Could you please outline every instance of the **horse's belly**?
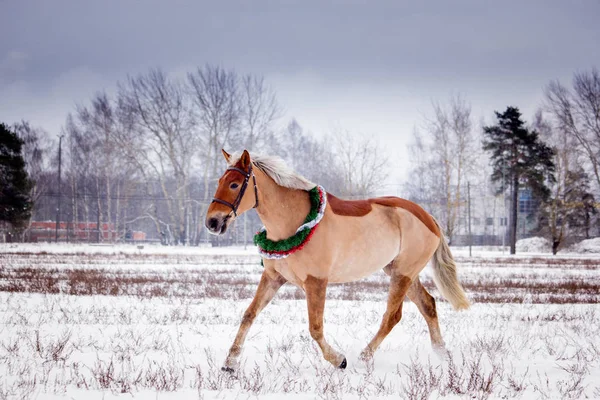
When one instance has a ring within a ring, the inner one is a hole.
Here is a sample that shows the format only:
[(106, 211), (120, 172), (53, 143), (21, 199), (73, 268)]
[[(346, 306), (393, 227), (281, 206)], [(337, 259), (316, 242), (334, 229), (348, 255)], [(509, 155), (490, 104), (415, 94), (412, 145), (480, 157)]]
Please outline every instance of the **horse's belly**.
[(335, 283), (351, 282), (365, 277), (383, 268), (397, 256), (400, 250), (400, 234), (397, 223), (393, 219), (394, 214), (390, 215), (390, 209), (374, 209), (367, 218), (349, 219), (342, 218), (336, 228), (340, 233), (336, 239), (343, 244), (335, 253), (334, 261), (329, 274), (329, 281)]
[(397, 244), (381, 245), (373, 248), (360, 248), (352, 250), (350, 254), (337, 262), (332, 268), (329, 279), (330, 283), (342, 283), (355, 281), (370, 275), (388, 265), (398, 254), (399, 250)]

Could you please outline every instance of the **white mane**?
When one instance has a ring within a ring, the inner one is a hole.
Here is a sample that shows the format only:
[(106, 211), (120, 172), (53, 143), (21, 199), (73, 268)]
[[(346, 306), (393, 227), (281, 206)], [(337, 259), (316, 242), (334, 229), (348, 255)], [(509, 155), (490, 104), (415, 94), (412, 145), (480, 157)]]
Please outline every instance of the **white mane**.
[[(277, 156), (273, 156), (256, 154), (251, 156), (252, 163), (271, 178), (279, 185), (287, 188), (303, 190), (310, 190), (316, 186), (316, 185), (294, 171), (286, 164), (284, 160)], [(235, 165), (239, 160), (242, 154), (236, 152), (231, 156), (229, 164), (231, 166)]]

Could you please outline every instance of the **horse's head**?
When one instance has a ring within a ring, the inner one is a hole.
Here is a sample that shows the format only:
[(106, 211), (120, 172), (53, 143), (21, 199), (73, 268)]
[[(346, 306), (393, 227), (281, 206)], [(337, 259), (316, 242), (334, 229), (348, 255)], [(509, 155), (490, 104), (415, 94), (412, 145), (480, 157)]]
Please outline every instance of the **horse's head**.
[(218, 235), (225, 233), (230, 223), (239, 215), (258, 205), (256, 182), (249, 153), (245, 149), (239, 160), (232, 165), (231, 155), (222, 149), (222, 152), (229, 166), (221, 177), (212, 202), (208, 208), (205, 221), (205, 225), (210, 233)]

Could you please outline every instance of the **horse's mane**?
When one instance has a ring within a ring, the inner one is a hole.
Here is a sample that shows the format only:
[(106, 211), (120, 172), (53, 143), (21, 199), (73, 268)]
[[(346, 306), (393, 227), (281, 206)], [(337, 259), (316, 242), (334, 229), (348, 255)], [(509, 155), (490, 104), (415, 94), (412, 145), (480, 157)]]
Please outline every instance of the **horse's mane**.
[[(303, 190), (310, 190), (316, 186), (316, 185), (304, 177), (294, 171), (288, 166), (284, 160), (277, 156), (264, 155), (258, 154), (251, 154), (251, 159), (253, 164), (272, 179), (279, 185), (287, 188)], [(239, 160), (242, 154), (236, 152), (230, 157), (230, 166), (235, 165)]]

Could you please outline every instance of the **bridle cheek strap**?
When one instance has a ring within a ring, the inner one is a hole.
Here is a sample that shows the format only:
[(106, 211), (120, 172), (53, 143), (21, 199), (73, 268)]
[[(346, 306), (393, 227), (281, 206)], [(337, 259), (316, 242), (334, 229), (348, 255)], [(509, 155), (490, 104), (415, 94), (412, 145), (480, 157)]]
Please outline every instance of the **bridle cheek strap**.
[(236, 167), (231, 167), (226, 170), (229, 171), (236, 171), (244, 175), (244, 181), (240, 190), (233, 204), (218, 198), (213, 198), (211, 202), (216, 202), (227, 206), (231, 208), (234, 215), (237, 217), (237, 210), (239, 206), (247, 188), (250, 176), (252, 176), (253, 180), (255, 196), (255, 205), (252, 207), (254, 208), (258, 207), (258, 197), (256, 181), (255, 175), (253, 174), (252, 167), (251, 163), (248, 172)]

